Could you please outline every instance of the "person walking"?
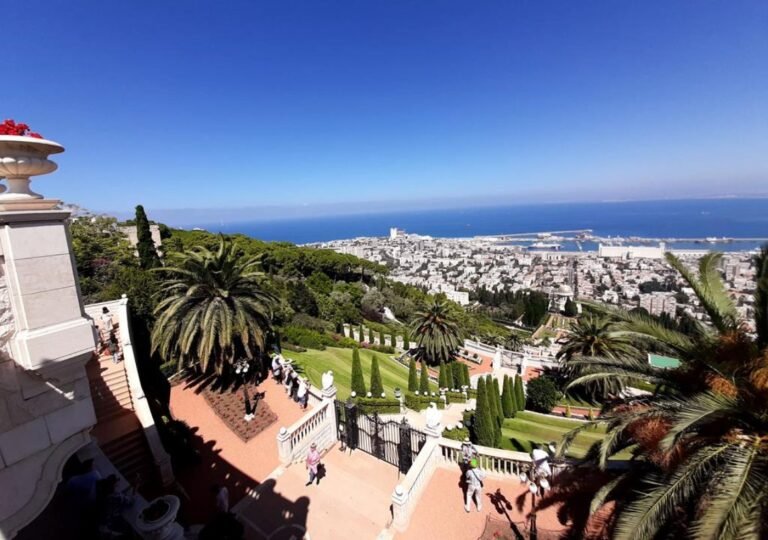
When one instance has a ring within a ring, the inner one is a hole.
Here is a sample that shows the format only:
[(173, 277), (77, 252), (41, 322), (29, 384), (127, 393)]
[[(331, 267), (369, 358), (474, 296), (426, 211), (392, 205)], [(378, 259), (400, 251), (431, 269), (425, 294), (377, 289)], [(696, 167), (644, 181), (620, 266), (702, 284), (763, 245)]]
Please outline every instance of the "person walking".
[(300, 378), (296, 394), (297, 400), (303, 410), (305, 410), (307, 406), (308, 400), (308, 383), (306, 379)]
[(477, 458), (478, 454), (477, 450), (470, 440), (469, 437), (465, 437), (463, 442), (461, 446), (462, 459), (463, 465), (463, 469), (466, 470), (469, 466), (470, 460)]
[(465, 511), (470, 513), (470, 508), (473, 497), (474, 497), (478, 513), (482, 510), (482, 496), (483, 481), (485, 478), (485, 474), (477, 468), (478, 466), (477, 458), (472, 458), (469, 463), (469, 467), (465, 473), (465, 477), (467, 488), (465, 499)]
[(117, 364), (120, 360), (120, 356), (119, 345), (116, 337), (113, 331), (112, 333), (111, 331), (108, 343), (108, 350), (112, 357), (113, 364)]
[(308, 471), (308, 479), (307, 486), (311, 485), (314, 480), (317, 479), (317, 484), (319, 484), (318, 470), (320, 465), (321, 457), (317, 449), (317, 445), (313, 442), (307, 455), (306, 462), (306, 467)]

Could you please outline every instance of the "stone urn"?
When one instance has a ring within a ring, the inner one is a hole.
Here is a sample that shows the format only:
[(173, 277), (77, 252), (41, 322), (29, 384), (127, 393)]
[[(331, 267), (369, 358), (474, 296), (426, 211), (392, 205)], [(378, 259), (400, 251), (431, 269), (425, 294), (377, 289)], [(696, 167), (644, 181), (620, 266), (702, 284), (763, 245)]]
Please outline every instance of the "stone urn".
[(63, 152), (64, 148), (54, 141), (26, 136), (0, 135), (0, 177), (6, 180), (7, 186), (0, 186), (0, 203), (18, 203), (33, 202), (44, 197), (30, 190), (30, 177), (54, 172), (58, 167), (56, 163), (47, 158), (51, 155)]
[(144, 540), (178, 540), (184, 538), (184, 532), (181, 526), (175, 521), (180, 505), (179, 498), (173, 495), (166, 495), (157, 498), (152, 501), (142, 510), (137, 514), (135, 525), (135, 529)]

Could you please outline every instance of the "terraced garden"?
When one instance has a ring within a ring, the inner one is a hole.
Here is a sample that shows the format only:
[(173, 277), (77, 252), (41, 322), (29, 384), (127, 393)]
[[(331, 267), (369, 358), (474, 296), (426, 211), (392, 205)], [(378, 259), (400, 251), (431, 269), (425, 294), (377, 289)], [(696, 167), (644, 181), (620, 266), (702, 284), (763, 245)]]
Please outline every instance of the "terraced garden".
[[(334, 380), (338, 391), (337, 398), (343, 400), (351, 394), (351, 379), (352, 349), (329, 347), (324, 350), (308, 350), (302, 353), (287, 351), (282, 352), (284, 356), (293, 360), (298, 367), (299, 371), (308, 377), (311, 382), (316, 388), (320, 388), (322, 374), (330, 369), (334, 374)], [(366, 387), (370, 385), (370, 372), (372, 360), (374, 355), (378, 357), (380, 371), (385, 392), (391, 398), (397, 386), (405, 393), (408, 387), (408, 368), (390, 358), (385, 354), (360, 348), (360, 355)], [(437, 385), (431, 384), (432, 390), (437, 391)]]
[[(530, 452), (534, 444), (558, 443), (567, 432), (579, 426), (581, 422), (564, 418), (559, 418), (525, 411), (518, 412), (515, 418), (505, 420), (502, 430), (502, 448), (521, 451)], [(601, 426), (596, 426), (580, 433), (571, 445), (568, 455), (572, 457), (583, 457), (593, 443), (601, 440), (605, 435), (605, 428)], [(617, 455), (617, 459), (629, 459), (632, 455), (628, 452), (623, 452)]]

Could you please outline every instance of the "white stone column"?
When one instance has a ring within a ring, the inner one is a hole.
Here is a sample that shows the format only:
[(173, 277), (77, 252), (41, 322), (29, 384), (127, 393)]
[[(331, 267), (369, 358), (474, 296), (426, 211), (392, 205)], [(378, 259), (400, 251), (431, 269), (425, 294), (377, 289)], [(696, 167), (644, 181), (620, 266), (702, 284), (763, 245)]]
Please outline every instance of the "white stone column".
[(290, 446), (290, 434), (285, 426), (281, 428), (277, 436), (277, 440), (279, 459), (283, 465), (289, 465), (292, 460), (292, 454)]
[(402, 485), (397, 485), (392, 495), (393, 519), (393, 528), (400, 533), (405, 531), (409, 523), (408, 506), (408, 495)]

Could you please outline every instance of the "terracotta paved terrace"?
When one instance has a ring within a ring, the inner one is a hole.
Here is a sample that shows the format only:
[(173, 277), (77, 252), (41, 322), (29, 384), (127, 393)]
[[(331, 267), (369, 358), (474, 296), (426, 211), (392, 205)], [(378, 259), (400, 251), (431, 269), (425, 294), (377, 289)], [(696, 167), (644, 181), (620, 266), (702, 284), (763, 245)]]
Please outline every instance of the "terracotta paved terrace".
[[(246, 527), (246, 539), (251, 540), (282, 540), (307, 538), (312, 540), (405, 539), (478, 539), (483, 533), (488, 515), (503, 527), (511, 522), (525, 535), (531, 501), (526, 489), (515, 479), (502, 482), (491, 479), (487, 481), (483, 512), (464, 513), (459, 470), (438, 469), (426, 489), (405, 533), (396, 534), (387, 528), (391, 521), (391, 494), (401, 478), (396, 468), (359, 450), (350, 453), (335, 445), (323, 456), (324, 472), (318, 485), (306, 486), (306, 471), (302, 463), (283, 468), (279, 463), (276, 437), (280, 427), (291, 425), (303, 415), (297, 404), (289, 400), (282, 387), (269, 380), (260, 385), (259, 390), (265, 392), (264, 400), (279, 419), (246, 443), (226, 426), (195, 387), (181, 384), (171, 388), (171, 405), (174, 417), (187, 422), (196, 433), (195, 445), (201, 455), (201, 463), (178, 478), (189, 498), (183, 502), (181, 518), (188, 523), (204, 523), (214, 514), (213, 501), (209, 489), (214, 482), (226, 485), (230, 491), (231, 506)], [(538, 515), (538, 529), (563, 529), (557, 522), (553, 508)], [(489, 496), (498, 490), (501, 495), (494, 506)]]

